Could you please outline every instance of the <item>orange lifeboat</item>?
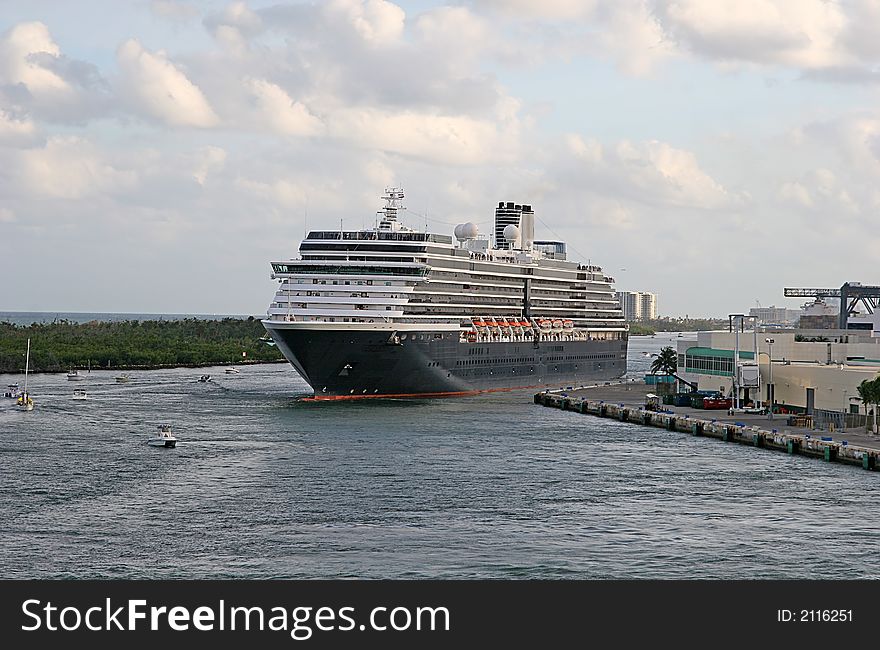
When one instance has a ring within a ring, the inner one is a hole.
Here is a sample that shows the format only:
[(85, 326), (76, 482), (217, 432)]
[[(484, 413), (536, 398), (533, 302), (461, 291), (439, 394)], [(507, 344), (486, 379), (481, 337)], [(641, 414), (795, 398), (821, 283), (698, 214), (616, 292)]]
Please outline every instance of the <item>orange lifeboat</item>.
[(569, 319), (565, 319), (563, 322), (563, 328), (568, 331), (573, 330), (574, 326), (574, 325), (573, 321)]
[(555, 319), (552, 321), (552, 325), (553, 329), (561, 329), (563, 326), (563, 321), (560, 319)]
[(551, 325), (550, 321), (546, 319), (540, 319), (537, 321), (538, 325), (542, 330), (546, 330), (550, 329)]
[(473, 324), (475, 327), (482, 328), (487, 326), (486, 322), (484, 321), (482, 317), (478, 318), (476, 318), (472, 319)]

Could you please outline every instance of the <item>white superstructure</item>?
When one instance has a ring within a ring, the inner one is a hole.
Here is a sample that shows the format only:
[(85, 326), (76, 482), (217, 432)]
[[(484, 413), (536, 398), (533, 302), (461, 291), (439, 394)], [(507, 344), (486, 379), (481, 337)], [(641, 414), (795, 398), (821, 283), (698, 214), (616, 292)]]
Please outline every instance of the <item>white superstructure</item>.
[[(553, 320), (572, 322), (568, 332), (588, 333), (597, 338), (613, 337), (627, 331), (612, 285), (614, 279), (605, 275), (599, 267), (558, 259), (532, 246), (532, 241), (522, 236), (524, 230), (533, 238), (532, 210), (504, 210), (504, 248), (497, 248), (470, 223), (457, 226), (455, 239), (448, 235), (420, 232), (404, 227), (397, 219), (404, 193), (396, 188), (385, 191), (386, 206), (379, 212), (380, 219), (374, 229), (355, 231), (311, 231), (300, 246), (300, 260), (272, 262), (272, 277), (279, 280), (278, 290), (268, 310), (268, 320), (344, 324), (430, 325), (444, 329), (473, 328), (475, 319), (497, 323), (491, 328), (503, 327), (507, 336), (541, 332), (539, 321), (548, 320), (553, 331)], [(510, 223), (513, 211), (524, 216), (523, 223)], [(515, 322), (516, 333), (509, 325), (496, 324)]]

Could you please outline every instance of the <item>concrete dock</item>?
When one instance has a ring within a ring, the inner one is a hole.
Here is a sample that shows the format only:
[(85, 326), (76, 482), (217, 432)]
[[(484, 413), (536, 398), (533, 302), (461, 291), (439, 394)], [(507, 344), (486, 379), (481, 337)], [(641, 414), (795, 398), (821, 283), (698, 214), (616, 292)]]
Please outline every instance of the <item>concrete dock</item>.
[(540, 405), (675, 431), (758, 447), (814, 457), (830, 462), (838, 462), (860, 466), (868, 470), (880, 470), (880, 436), (865, 432), (863, 428), (832, 432), (787, 426), (787, 416), (777, 414), (770, 420), (768, 415), (736, 413), (730, 416), (727, 410), (709, 410), (675, 406), (661, 405), (659, 411), (645, 409), (646, 395), (656, 390), (656, 387), (633, 381), (541, 392), (534, 395), (534, 402)]

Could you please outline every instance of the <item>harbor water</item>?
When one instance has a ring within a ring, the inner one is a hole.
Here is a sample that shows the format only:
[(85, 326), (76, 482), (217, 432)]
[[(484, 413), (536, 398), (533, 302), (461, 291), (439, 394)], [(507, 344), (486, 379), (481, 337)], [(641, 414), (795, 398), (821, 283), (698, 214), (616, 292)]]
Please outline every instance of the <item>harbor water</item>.
[[(308, 389), (288, 364), (244, 366), (237, 375), (219, 368), (131, 371), (129, 383), (116, 383), (113, 371), (92, 370), (82, 382), (68, 382), (64, 373), (31, 375), (28, 382), (37, 407), (29, 413), (15, 411), (12, 400), (0, 400), (0, 543), (0, 576), (7, 578), (732, 578), (877, 578), (880, 531), (875, 525), (877, 476), (874, 472), (535, 406), (530, 391), (433, 400), (302, 401)], [(637, 376), (649, 366), (651, 353), (678, 340), (675, 334), (631, 339), (630, 369)], [(151, 448), (145, 442), (166, 421), (180, 441), (175, 449)], [(0, 388), (23, 377), (0, 374)], [(86, 400), (72, 399), (75, 388), (87, 390)]]

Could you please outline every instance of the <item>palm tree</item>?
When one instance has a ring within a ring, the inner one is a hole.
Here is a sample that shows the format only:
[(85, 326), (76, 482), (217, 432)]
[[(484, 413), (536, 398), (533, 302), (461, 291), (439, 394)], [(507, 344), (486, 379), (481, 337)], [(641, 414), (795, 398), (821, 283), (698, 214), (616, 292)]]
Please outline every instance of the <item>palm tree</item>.
[(866, 429), (867, 427), (867, 423), (868, 409), (870, 389), (870, 380), (863, 380), (857, 387), (857, 392), (860, 399), (861, 399), (865, 409), (866, 421)]
[(872, 431), (877, 432), (877, 410), (880, 405), (880, 375), (872, 380), (863, 380), (856, 389), (865, 406), (866, 412), (866, 429), (867, 427), (868, 404), (873, 404), (873, 424)]
[(651, 368), (651, 373), (658, 374), (674, 375), (677, 371), (677, 354), (674, 348), (667, 346), (662, 349), (652, 363)]

